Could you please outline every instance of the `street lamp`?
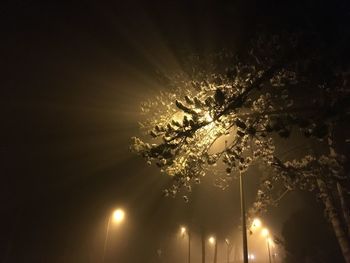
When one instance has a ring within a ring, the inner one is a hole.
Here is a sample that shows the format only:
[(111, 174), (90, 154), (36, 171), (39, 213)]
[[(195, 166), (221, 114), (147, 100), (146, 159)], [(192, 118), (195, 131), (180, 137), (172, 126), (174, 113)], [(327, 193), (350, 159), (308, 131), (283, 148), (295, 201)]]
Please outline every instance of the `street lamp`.
[(122, 222), (123, 221), (125, 216), (125, 212), (121, 209), (118, 209), (114, 211), (113, 214), (113, 221), (118, 224)]
[(255, 255), (253, 254), (249, 254), (248, 257), (248, 259), (253, 260), (251, 261), (255, 260)]
[(246, 221), (245, 202), (244, 187), (243, 176), (241, 172), (239, 173), (240, 189), (240, 197), (241, 209), (242, 227), (243, 255), (244, 263), (248, 263), (248, 254), (247, 235)]
[(208, 240), (210, 244), (213, 244), (211, 245), (215, 244), (215, 238), (212, 236), (210, 236)]
[(217, 244), (218, 246), (216, 238), (212, 236), (210, 236), (209, 239), (208, 238), (210, 244), (214, 245), (214, 263), (218, 262), (217, 261)]
[[(244, 263), (248, 263), (248, 249), (246, 219), (245, 199), (244, 188), (244, 182), (242, 172), (239, 172), (240, 202), (241, 211), (242, 227), (242, 231), (243, 251), (243, 255)], [(210, 124), (210, 126), (206, 126), (206, 129), (211, 130), (211, 129), (215, 123), (214, 124), (215, 119), (212, 118), (208, 112), (205, 116), (205, 119), (208, 124)], [(183, 119), (184, 113), (182, 112), (178, 112), (173, 115), (173, 120), (177, 120), (180, 121)]]
[(269, 262), (271, 263), (271, 257), (272, 259), (271, 252), (271, 247), (275, 246), (274, 245), (272, 240), (269, 236), (269, 238), (267, 238), (267, 243), (269, 258)]
[(267, 247), (269, 259), (269, 263), (271, 263), (271, 256), (270, 247), (270, 243), (272, 243), (272, 239), (269, 236), (269, 230), (266, 228), (262, 229), (262, 233), (261, 231), (263, 237), (266, 238)]
[(189, 228), (187, 231), (186, 227), (182, 226), (180, 229), (181, 233), (181, 236), (184, 237), (187, 232), (188, 240), (188, 263), (190, 263), (191, 257), (191, 236)]
[(105, 238), (103, 254), (103, 258), (102, 263), (103, 261), (104, 263), (107, 246), (109, 236), (109, 232), (111, 220), (113, 220), (113, 223), (118, 224), (118, 225), (123, 222), (125, 217), (125, 213), (123, 209), (119, 208), (110, 213), (108, 217), (108, 221), (106, 230), (106, 234)]
[(230, 240), (227, 238), (226, 237), (225, 242), (227, 246), (227, 263), (229, 263), (229, 259), (230, 249)]
[(262, 223), (260, 219), (259, 218), (255, 218), (252, 223), (252, 228), (255, 229), (259, 229), (262, 225)]
[(269, 230), (267, 228), (263, 228), (261, 232), (262, 236), (266, 238), (269, 236)]

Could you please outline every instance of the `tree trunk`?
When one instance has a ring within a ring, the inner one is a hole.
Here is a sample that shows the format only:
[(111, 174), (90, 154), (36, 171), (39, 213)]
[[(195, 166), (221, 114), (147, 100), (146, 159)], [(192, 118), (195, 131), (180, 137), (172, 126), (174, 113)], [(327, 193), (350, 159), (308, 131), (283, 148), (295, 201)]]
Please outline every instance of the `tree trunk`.
[(348, 238), (342, 227), (341, 222), (337, 213), (336, 214), (336, 209), (333, 203), (329, 194), (326, 186), (323, 180), (319, 179), (317, 179), (317, 183), (322, 197), (322, 200), (325, 206), (326, 211), (338, 242), (342, 252), (344, 259), (346, 263), (350, 263), (350, 243)]
[[(340, 203), (342, 212), (343, 214), (344, 220), (347, 230), (348, 238), (350, 238), (350, 223), (349, 210), (346, 204), (345, 197), (344, 199), (343, 191), (342, 187), (339, 182), (336, 183), (337, 189), (337, 194), (339, 198)], [(336, 156), (336, 153), (333, 145), (333, 141), (331, 136), (328, 136), (328, 140), (327, 140), (329, 148), (330, 154), (332, 156)]]
[(350, 238), (350, 221), (349, 210), (346, 204), (343, 192), (342, 186), (337, 181), (337, 191), (339, 198), (344, 219), (347, 229), (348, 238)]

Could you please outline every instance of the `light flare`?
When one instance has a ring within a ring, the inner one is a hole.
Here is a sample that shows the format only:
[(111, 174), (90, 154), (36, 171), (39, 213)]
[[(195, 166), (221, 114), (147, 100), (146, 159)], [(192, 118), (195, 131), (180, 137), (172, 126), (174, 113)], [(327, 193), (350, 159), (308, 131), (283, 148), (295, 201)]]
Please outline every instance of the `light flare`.
[(262, 222), (261, 221), (259, 218), (255, 218), (252, 223), (252, 228), (257, 229), (261, 227), (262, 226)]
[(125, 214), (125, 213), (122, 209), (118, 209), (114, 211), (113, 214), (113, 221), (116, 223), (120, 223), (124, 220)]
[(212, 237), (208, 237), (210, 238), (208, 239), (210, 244), (215, 244), (215, 237), (211, 236)]
[(181, 235), (185, 235), (186, 231), (186, 227), (181, 227), (180, 231), (181, 229)]
[(262, 229), (261, 233), (263, 237), (268, 237), (269, 235), (269, 230), (267, 228), (263, 228), (265, 229)]

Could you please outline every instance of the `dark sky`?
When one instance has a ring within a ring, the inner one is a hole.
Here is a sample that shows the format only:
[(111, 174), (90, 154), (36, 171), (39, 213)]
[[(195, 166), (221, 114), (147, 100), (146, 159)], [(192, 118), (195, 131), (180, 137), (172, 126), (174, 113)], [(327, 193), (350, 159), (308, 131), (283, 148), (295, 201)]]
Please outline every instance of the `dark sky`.
[[(176, 200), (161, 198), (161, 189), (169, 183), (169, 178), (160, 177), (157, 169), (149, 167), (129, 151), (129, 138), (137, 134), (138, 104), (161, 88), (156, 80), (155, 73), (181, 69), (181, 58), (192, 53), (206, 54), (223, 48), (240, 49), (254, 35), (259, 24), (263, 24), (272, 31), (282, 28), (312, 27), (332, 33), (334, 24), (341, 23), (349, 14), (342, 2), (288, 1), (257, 3), (262, 1), (111, 1), (84, 1), (77, 3), (22, 1), (5, 2), (0, 10), (1, 22), (0, 64), (1, 68), (1, 132), (0, 155), (1, 173), (0, 196), (1, 208), (0, 255), (2, 262), (100, 262), (108, 213), (113, 207), (122, 206), (127, 210), (127, 222), (118, 239), (111, 242), (110, 259), (119, 259), (113, 262), (153, 262), (157, 247), (166, 248), (180, 223), (193, 221), (204, 225), (210, 231), (223, 234), (236, 230), (239, 221), (237, 183), (226, 193), (212, 187), (207, 181), (190, 204), (185, 204), (180, 197)], [(277, 217), (269, 223), (281, 226), (283, 222), (283, 212), (275, 210)], [(291, 196), (296, 209), (301, 203), (299, 196)], [(248, 193), (248, 203), (253, 199), (253, 191)]]

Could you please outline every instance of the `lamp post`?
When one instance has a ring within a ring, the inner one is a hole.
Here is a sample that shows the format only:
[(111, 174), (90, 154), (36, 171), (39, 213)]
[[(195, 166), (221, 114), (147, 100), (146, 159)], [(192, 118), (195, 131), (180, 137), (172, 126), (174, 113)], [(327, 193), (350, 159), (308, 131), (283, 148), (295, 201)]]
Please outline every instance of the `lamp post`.
[(262, 235), (266, 238), (267, 248), (268, 255), (269, 259), (269, 263), (271, 263), (271, 257), (270, 246), (270, 242), (272, 242), (271, 238), (269, 238), (269, 232), (267, 228), (263, 228), (265, 229), (262, 229)]
[(191, 233), (189, 229), (188, 231), (188, 263), (192, 262), (191, 261)]
[(243, 255), (244, 263), (248, 263), (248, 247), (247, 242), (246, 223), (246, 217), (245, 206), (244, 191), (244, 187), (242, 174), (241, 171), (239, 176), (240, 182), (240, 192), (241, 210), (242, 226), (242, 230), (243, 248)]
[(190, 230), (183, 226), (182, 228), (181, 226), (181, 235), (184, 237), (187, 232), (188, 242), (188, 263), (192, 262), (191, 261), (191, 234)]
[(230, 249), (230, 242), (228, 238), (227, 239), (226, 237), (225, 242), (227, 246), (227, 263), (229, 263), (229, 259)]
[(272, 261), (271, 252), (270, 244), (271, 246), (272, 242), (271, 238), (267, 238), (266, 242), (267, 240), (267, 244), (269, 259), (269, 263), (273, 262)]
[(105, 258), (107, 247), (109, 236), (109, 232), (111, 220), (116, 224), (119, 224), (123, 222), (124, 220), (125, 214), (124, 210), (123, 210), (119, 208), (119, 209), (114, 210), (108, 217), (108, 221), (106, 230), (106, 234), (105, 238), (103, 254), (102, 262), (106, 261), (105, 260)]
[(259, 218), (255, 218), (252, 223), (252, 229), (255, 230), (259, 229), (262, 225), (262, 223), (260, 219)]
[(201, 239), (202, 255), (202, 263), (205, 263), (206, 259), (206, 243), (205, 230), (203, 226), (201, 228)]
[(209, 243), (213, 245), (214, 245), (214, 263), (217, 263), (217, 241), (215, 237), (211, 236), (209, 239)]

